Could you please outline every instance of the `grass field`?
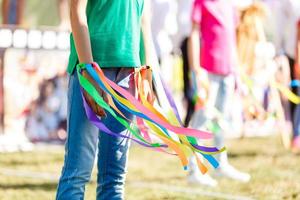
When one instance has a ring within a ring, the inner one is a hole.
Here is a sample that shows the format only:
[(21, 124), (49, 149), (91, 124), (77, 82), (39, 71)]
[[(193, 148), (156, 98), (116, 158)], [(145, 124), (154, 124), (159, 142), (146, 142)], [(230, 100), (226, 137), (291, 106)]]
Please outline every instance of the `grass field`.
[[(228, 142), (228, 147), (231, 151), (230, 155), (230, 159), (233, 165), (252, 174), (252, 182), (243, 184), (225, 179), (220, 179), (219, 183), (219, 187), (214, 189), (196, 186), (190, 186), (185, 181), (186, 172), (182, 170), (180, 163), (176, 157), (156, 153), (146, 149), (135, 146), (131, 148), (129, 167), (129, 171), (126, 188), (126, 199), (131, 200), (191, 200), (202, 199), (206, 200), (211, 199), (238, 199), (243, 197), (247, 197), (253, 199), (300, 199), (300, 161), (299, 156), (289, 153), (282, 147), (278, 138), (267, 138), (263, 139), (251, 139), (233, 140)], [(63, 148), (45, 148), (34, 152), (24, 153), (0, 154), (0, 200), (33, 200), (31, 199), (43, 200), (54, 199), (57, 181), (63, 160)], [(87, 187), (86, 200), (95, 199), (95, 172), (92, 181)]]

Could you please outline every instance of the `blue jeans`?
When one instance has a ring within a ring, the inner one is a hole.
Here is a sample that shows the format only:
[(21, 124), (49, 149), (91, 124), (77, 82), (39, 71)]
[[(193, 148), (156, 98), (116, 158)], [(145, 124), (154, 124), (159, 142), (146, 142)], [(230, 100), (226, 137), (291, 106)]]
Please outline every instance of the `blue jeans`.
[[(220, 111), (226, 119), (228, 119), (231, 97), (234, 91), (234, 78), (232, 75), (224, 76), (217, 75), (209, 73), (208, 75), (209, 83), (209, 91), (207, 104), (204, 109), (199, 110), (195, 112), (190, 124), (191, 127), (197, 129), (205, 129), (206, 122), (211, 119), (208, 118), (214, 118), (214, 116), (209, 116), (209, 108), (214, 107)], [(214, 133), (214, 139), (216, 147), (221, 148), (224, 146), (224, 135), (220, 133)]]
[[(298, 105), (300, 104), (296, 105), (296, 107), (294, 111), (294, 117), (293, 121), (294, 119), (293, 125), (294, 123), (293, 127), (294, 131), (293, 129), (293, 138), (299, 137), (300, 135), (300, 105)], [(298, 86), (297, 91), (297, 95), (300, 95), (300, 89)]]
[[(96, 127), (90, 123), (86, 116), (80, 91), (80, 87), (77, 74), (70, 75), (68, 95), (68, 136), (65, 148), (65, 156), (64, 165), (58, 186), (56, 200), (80, 200), (84, 199), (85, 185), (90, 179), (98, 146), (98, 161), (97, 165), (98, 169), (97, 184), (97, 200), (119, 200), (123, 199), (124, 193), (124, 185), (126, 173), (126, 166), (128, 154), (129, 140), (117, 137), (110, 136), (105, 133), (100, 133)], [(133, 68), (111, 68), (102, 70), (108, 78), (127, 90), (134, 95), (135, 91)], [(107, 113), (107, 117), (103, 121), (109, 129), (116, 133), (129, 134), (125, 127), (115, 120), (111, 115)], [(129, 120), (134, 117), (126, 112), (120, 106), (119, 108)]]

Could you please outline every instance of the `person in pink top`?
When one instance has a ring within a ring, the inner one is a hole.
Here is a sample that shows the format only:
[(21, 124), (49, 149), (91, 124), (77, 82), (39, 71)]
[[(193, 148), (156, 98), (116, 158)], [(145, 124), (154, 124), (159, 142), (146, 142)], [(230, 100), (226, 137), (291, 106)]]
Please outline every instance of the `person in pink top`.
[(232, 73), (235, 62), (236, 38), (236, 33), (235, 35), (237, 20), (237, 16), (234, 8), (232, 4), (225, 0), (195, 0), (192, 16), (192, 20), (194, 24), (194, 28), (201, 33), (201, 44), (200, 56), (201, 66), (205, 69), (210, 73), (223, 76), (227, 76)]
[[(237, 13), (231, 1), (225, 0), (195, 0), (193, 5), (192, 18), (193, 25), (189, 41), (189, 56), (191, 67), (199, 81), (204, 78), (209, 82), (208, 99), (204, 108), (196, 111), (191, 120), (190, 127), (197, 129), (203, 129), (207, 128), (208, 122), (218, 120), (211, 108), (216, 108), (222, 113), (224, 118), (227, 118), (228, 104), (233, 93), (235, 80), (233, 75), (237, 66), (236, 39)], [(233, 179), (244, 182), (250, 181), (250, 175), (239, 171), (228, 163), (227, 152), (223, 152), (218, 158), (220, 165), (217, 171), (217, 174)], [(196, 163), (195, 158), (191, 158), (190, 169), (187, 182), (212, 186), (217, 186), (217, 181), (212, 178), (208, 175), (201, 175), (196, 168)], [(222, 147), (224, 143), (223, 131), (222, 127), (215, 131), (215, 142), (217, 147)]]

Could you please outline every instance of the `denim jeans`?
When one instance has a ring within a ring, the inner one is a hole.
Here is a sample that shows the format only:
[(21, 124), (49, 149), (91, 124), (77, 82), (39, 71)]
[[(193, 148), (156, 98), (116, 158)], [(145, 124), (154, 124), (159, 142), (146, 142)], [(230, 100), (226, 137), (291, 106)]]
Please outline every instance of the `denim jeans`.
[[(197, 129), (205, 129), (205, 123), (209, 120), (209, 116), (208, 115), (209, 111), (206, 110), (206, 108), (214, 107), (220, 111), (226, 119), (228, 118), (228, 114), (230, 105), (230, 99), (233, 94), (234, 88), (234, 78), (232, 75), (224, 76), (217, 75), (209, 73), (208, 75), (209, 81), (209, 91), (207, 104), (205, 108), (197, 111), (195, 112), (190, 124), (191, 127)], [(224, 146), (224, 135), (220, 133), (214, 133), (214, 139), (216, 147), (221, 148)]]
[[(296, 107), (294, 111), (294, 115), (293, 120), (294, 120), (293, 125), (293, 138), (299, 137), (300, 135), (300, 105), (298, 105), (300, 104), (296, 105)], [(297, 95), (300, 95), (300, 89), (298, 86), (297, 91)]]
[[(128, 154), (129, 140), (112, 136), (99, 132), (97, 128), (89, 122), (86, 116), (80, 91), (80, 87), (78, 77), (76, 73), (70, 76), (68, 94), (68, 124), (67, 126), (68, 136), (65, 147), (65, 159), (61, 177), (59, 181), (56, 198), (58, 200), (80, 200), (84, 199), (85, 185), (90, 179), (96, 154), (98, 147), (98, 161), (97, 165), (98, 169), (97, 182), (97, 200), (119, 200), (123, 199), (125, 177), (126, 173), (126, 166)], [(104, 73), (108, 78), (127, 90), (134, 95), (135, 91), (133, 68), (111, 68), (107, 69), (103, 69)], [(116, 133), (129, 134), (125, 127), (115, 120), (111, 115), (107, 113), (107, 117), (102, 120), (109, 129)], [(134, 117), (126, 112), (120, 107), (118, 107), (129, 120)]]

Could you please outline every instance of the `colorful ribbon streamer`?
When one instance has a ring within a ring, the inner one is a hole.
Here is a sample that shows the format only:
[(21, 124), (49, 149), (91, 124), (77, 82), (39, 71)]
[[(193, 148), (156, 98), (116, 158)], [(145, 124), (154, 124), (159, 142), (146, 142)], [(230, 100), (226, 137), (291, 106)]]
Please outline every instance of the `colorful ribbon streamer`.
[[(106, 77), (100, 67), (95, 63), (91, 64), (81, 64), (77, 65), (77, 72), (81, 88), (81, 92), (85, 91), (92, 97), (94, 101), (119, 122), (121, 126), (126, 127), (132, 135), (122, 135), (109, 130), (101, 120), (92, 110), (86, 101), (82, 92), (85, 110), (88, 118), (94, 125), (98, 127), (100, 131), (117, 137), (123, 137), (134, 141), (143, 146), (150, 148), (154, 150), (177, 155), (181, 161), (185, 169), (187, 168), (189, 157), (195, 155), (197, 160), (199, 168), (202, 173), (206, 173), (208, 169), (204, 164), (199, 157), (199, 154), (210, 163), (216, 169), (219, 164), (213, 156), (225, 150), (225, 148), (220, 149), (199, 145), (198, 141), (210, 140), (213, 136), (211, 133), (194, 129), (184, 128), (180, 119), (179, 114), (171, 94), (161, 80), (154, 79), (154, 83), (162, 85), (164, 92), (160, 91), (160, 95), (165, 95), (170, 107), (167, 109), (151, 105), (146, 99), (141, 88), (141, 75), (139, 71), (135, 74), (135, 80), (138, 92), (138, 100), (124, 89)], [(114, 101), (106, 103), (97, 90), (95, 85), (81, 74), (85, 70), (92, 79), (97, 83), (97, 87), (99, 87), (109, 95)], [(123, 114), (118, 110), (116, 105), (123, 108), (128, 112), (136, 116), (136, 121), (131, 121), (125, 118)], [(167, 114), (162, 111), (167, 110)], [(160, 142), (153, 142), (153, 140), (158, 141)]]
[(290, 82), (290, 86), (293, 87), (300, 87), (300, 81), (298, 80), (293, 80)]
[[(271, 86), (279, 90), (287, 99), (295, 104), (300, 104), (300, 97), (294, 93), (287, 87), (277, 82), (273, 82), (272, 81)], [(295, 81), (294, 84), (296, 83)]]
[[(287, 99), (295, 104), (300, 104), (300, 96), (299, 96), (291, 91), (288, 87), (280, 83), (273, 80), (271, 81), (270, 82), (270, 86), (276, 89), (280, 92), (283, 93), (281, 94), (287, 98)], [(242, 78), (244, 82), (250, 90), (251, 93), (253, 93), (253, 87), (254, 83), (248, 75), (244, 74), (242, 74)], [(298, 80), (293, 80), (290, 82), (290, 86), (293, 87), (299, 87), (300, 85), (300, 81)]]

